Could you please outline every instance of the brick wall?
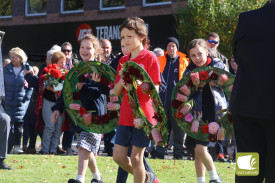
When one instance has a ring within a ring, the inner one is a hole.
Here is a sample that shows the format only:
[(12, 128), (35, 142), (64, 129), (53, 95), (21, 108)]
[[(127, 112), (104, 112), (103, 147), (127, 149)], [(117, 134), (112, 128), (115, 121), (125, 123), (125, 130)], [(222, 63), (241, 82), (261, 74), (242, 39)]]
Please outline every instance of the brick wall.
[(173, 13), (177, 7), (183, 7), (186, 5), (186, 1), (184, 0), (177, 2), (173, 0), (171, 5), (167, 5), (148, 7), (142, 7), (142, 0), (125, 0), (126, 7), (125, 9), (117, 10), (99, 11), (99, 0), (84, 0), (84, 12), (81, 13), (63, 14), (60, 13), (60, 6), (61, 0), (47, 0), (47, 14), (42, 16), (25, 16), (25, 0), (12, 0), (13, 6), (13, 13), (12, 18), (0, 19), (0, 26), (24, 25), (35, 24), (59, 23), (64, 22), (69, 22), (90, 21), (95, 20), (116, 19), (130, 17), (134, 16), (138, 16), (142, 17), (147, 16), (168, 15)]

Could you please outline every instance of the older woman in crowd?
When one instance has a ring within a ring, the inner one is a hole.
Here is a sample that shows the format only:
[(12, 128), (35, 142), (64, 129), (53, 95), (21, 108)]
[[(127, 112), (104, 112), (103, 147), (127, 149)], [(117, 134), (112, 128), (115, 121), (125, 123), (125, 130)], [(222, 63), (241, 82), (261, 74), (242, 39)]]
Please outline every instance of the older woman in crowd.
[(27, 56), (25, 52), (20, 48), (16, 47), (11, 49), (9, 53), (11, 61), (11, 63), (4, 67), (4, 73), (5, 95), (6, 93), (5, 102), (5, 107), (6, 113), (11, 117), (11, 123), (14, 127), (14, 135), (10, 132), (10, 138), (14, 140), (9, 140), (9, 146), (11, 149), (14, 144), (14, 153), (23, 153), (20, 147), (21, 143), (21, 139), (23, 127), (23, 122), (24, 122), (23, 118), (27, 110), (32, 93), (33, 89), (29, 87), (27, 83), (24, 78), (24, 69), (30, 70), (32, 69), (27, 62)]

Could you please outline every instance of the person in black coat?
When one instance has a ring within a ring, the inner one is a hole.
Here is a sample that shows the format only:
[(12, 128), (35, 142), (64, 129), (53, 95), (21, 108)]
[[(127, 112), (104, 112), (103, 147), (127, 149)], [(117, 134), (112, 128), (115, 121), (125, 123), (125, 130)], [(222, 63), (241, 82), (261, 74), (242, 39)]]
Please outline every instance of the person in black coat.
[(238, 25), (236, 29), (233, 41), (233, 54), (238, 67), (236, 77), (231, 96), (230, 105), (230, 109), (232, 116), (237, 146), (239, 152), (254, 152), (259, 153), (259, 176), (236, 176), (235, 182), (240, 183), (257, 183), (265, 181), (267, 183), (274, 182), (275, 178), (274, 170), (275, 166), (275, 160), (274, 156), (275, 152), (275, 120), (274, 111), (275, 97), (273, 87), (274, 79), (273, 75), (275, 66), (274, 58), (275, 60), (275, 24), (273, 23), (275, 19), (275, 0), (269, 0), (262, 8), (246, 12), (240, 14)]

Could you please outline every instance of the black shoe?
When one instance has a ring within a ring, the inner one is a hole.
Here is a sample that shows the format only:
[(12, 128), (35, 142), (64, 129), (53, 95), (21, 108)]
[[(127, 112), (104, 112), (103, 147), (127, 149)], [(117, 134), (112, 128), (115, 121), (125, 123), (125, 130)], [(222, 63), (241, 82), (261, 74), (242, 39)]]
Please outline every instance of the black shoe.
[(103, 183), (103, 181), (101, 180), (93, 179), (92, 178), (91, 183)]
[(175, 160), (182, 160), (183, 158), (183, 156), (181, 155), (174, 155), (173, 158)]
[(145, 151), (144, 154), (144, 155), (147, 159), (149, 154), (148, 152), (149, 151)]
[(107, 155), (108, 156), (112, 157), (113, 156), (113, 152), (108, 152)]
[(6, 164), (3, 160), (1, 163), (0, 161), (0, 169), (13, 170), (12, 168), (7, 165)]
[(43, 155), (50, 154), (48, 152), (39, 151), (39, 154)]
[(71, 179), (70, 180), (69, 178), (68, 183), (81, 183), (79, 180)]
[(220, 158), (220, 157), (216, 159), (216, 161), (221, 162), (225, 162), (227, 161), (223, 158)]

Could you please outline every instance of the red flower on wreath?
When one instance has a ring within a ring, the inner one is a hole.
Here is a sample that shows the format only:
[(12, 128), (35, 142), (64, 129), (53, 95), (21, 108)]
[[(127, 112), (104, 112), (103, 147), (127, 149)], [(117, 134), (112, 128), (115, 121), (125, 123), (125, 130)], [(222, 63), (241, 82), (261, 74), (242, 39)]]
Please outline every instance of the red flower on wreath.
[(80, 83), (84, 82), (85, 78), (85, 76), (84, 75), (80, 75), (79, 77), (78, 75), (78, 79)]
[(154, 113), (153, 119), (154, 117), (158, 122), (162, 122), (163, 120), (162, 116), (158, 113)]
[(102, 116), (101, 115), (101, 120), (103, 124), (108, 124), (109, 123), (109, 119), (107, 114), (106, 114)]
[(208, 125), (203, 125), (201, 128), (202, 133), (203, 133), (207, 134), (208, 132)]
[(143, 79), (143, 75), (139, 73), (139, 75), (137, 75), (137, 78), (142, 81)]
[(107, 79), (105, 77), (101, 76), (100, 84), (101, 83), (104, 85), (108, 85), (109, 83)]
[(132, 73), (132, 75), (137, 77), (138, 74), (140, 74), (140, 72), (138, 68), (130, 67), (128, 69), (129, 74), (130, 73)]
[(211, 80), (217, 80), (218, 76), (216, 73), (212, 73), (210, 77)]
[(209, 134), (209, 141), (212, 142), (216, 142), (217, 140), (217, 136), (212, 134)]
[(86, 109), (83, 107), (81, 107), (79, 111), (78, 111), (81, 116), (82, 116), (87, 113)]
[(124, 76), (123, 79), (125, 83), (132, 83), (133, 81), (131, 77), (131, 75), (128, 71)]
[(189, 86), (190, 88), (194, 88), (192, 87), (194, 86), (192, 81), (191, 78), (187, 84), (187, 86)]
[(140, 80), (143, 80), (143, 77), (138, 68), (136, 68), (130, 67), (128, 70), (128, 72), (132, 74), (134, 76)]
[(112, 119), (116, 118), (118, 114), (116, 111), (112, 111), (111, 113), (110, 111), (110, 115), (112, 116)]
[(199, 77), (201, 81), (205, 81), (208, 80), (209, 76), (208, 77), (208, 72), (206, 71), (202, 71), (199, 73)]
[(181, 112), (177, 112), (176, 110), (175, 115), (175, 117), (180, 119), (181, 118), (184, 116)]
[(176, 109), (180, 107), (182, 104), (182, 102), (175, 99), (172, 101), (172, 107)]
[(109, 124), (109, 121), (113, 119), (112, 115), (109, 113), (108, 113), (103, 116), (106, 116), (106, 118), (108, 121)]
[(73, 92), (73, 100), (80, 100), (81, 99), (80, 94), (79, 92)]
[(92, 120), (94, 124), (99, 125), (101, 122), (101, 120), (100, 116), (96, 115), (94, 117), (93, 115), (93, 120)]

